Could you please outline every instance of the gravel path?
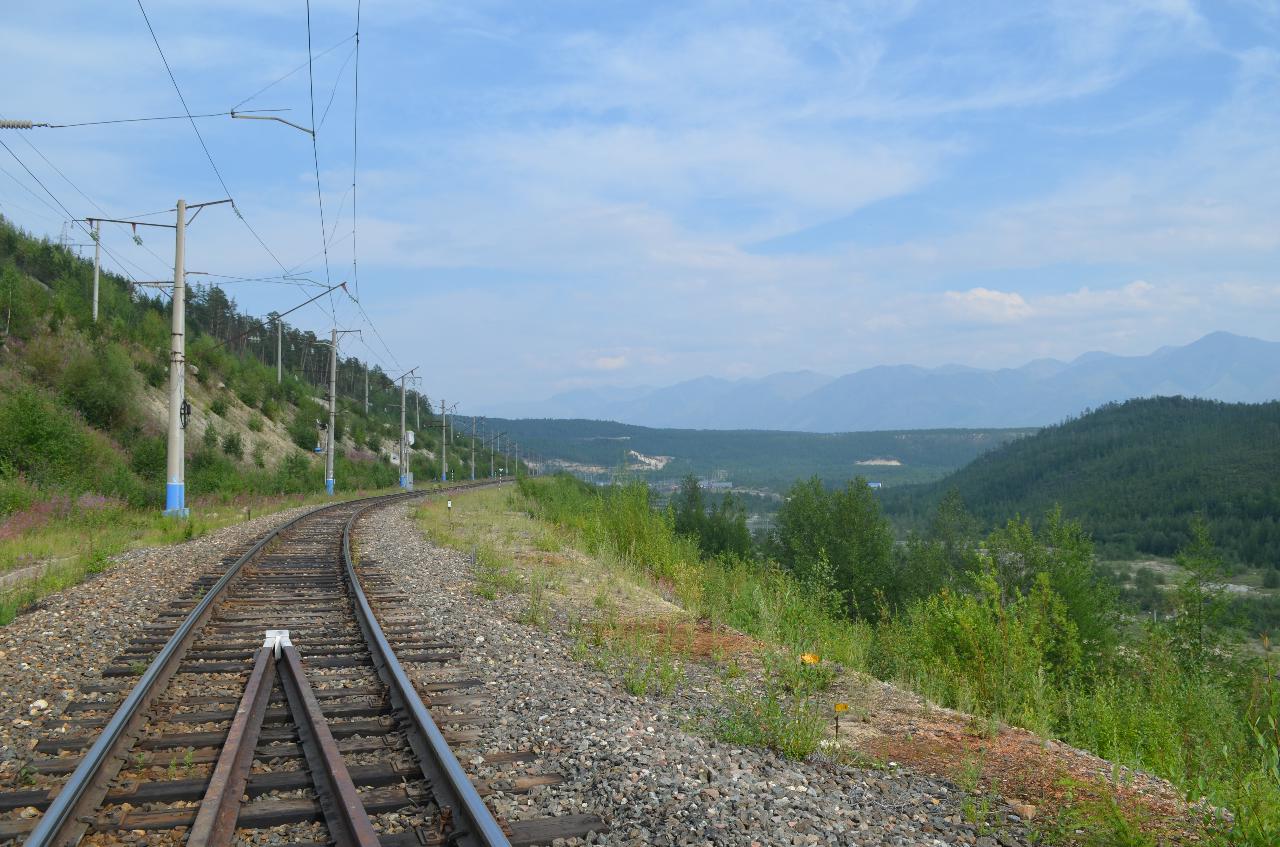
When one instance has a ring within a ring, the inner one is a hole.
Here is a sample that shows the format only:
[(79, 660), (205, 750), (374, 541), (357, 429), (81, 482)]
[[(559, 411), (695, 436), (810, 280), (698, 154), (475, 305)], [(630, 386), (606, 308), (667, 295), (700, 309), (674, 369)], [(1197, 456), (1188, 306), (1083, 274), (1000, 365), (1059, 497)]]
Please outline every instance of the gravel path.
[(116, 556), (110, 569), (40, 602), (39, 606), (0, 629), (0, 781), (8, 779), (40, 735), (57, 729), (59, 719), (67, 704), (76, 698), (81, 684), (99, 676), (101, 668), (122, 652), (144, 624), (151, 623), (170, 601), (189, 596), (191, 583), (204, 573), (223, 571), (223, 559), (232, 551), (238, 555), (264, 532), (316, 507), (306, 506), (277, 512), (218, 530), (181, 545), (138, 549)]
[[(498, 785), (513, 773), (484, 763), (484, 752), (533, 748), (544, 753), (532, 772), (559, 772), (566, 781), (522, 795), (494, 794), (491, 800), (498, 813), (512, 820), (558, 814), (598, 814), (611, 828), (594, 842), (612, 845), (977, 845), (981, 847), (1028, 844), (1026, 829), (1014, 819), (995, 833), (979, 831), (964, 821), (962, 792), (951, 783), (896, 768), (863, 770), (812, 759), (797, 763), (763, 750), (740, 748), (716, 742), (696, 729), (699, 716), (716, 713), (720, 703), (715, 674), (693, 665), (672, 697), (632, 697), (616, 679), (573, 660), (562, 619), (545, 631), (514, 622), (526, 602), (520, 595), (489, 602), (472, 593), (469, 558), (427, 543), (408, 514), (412, 506), (401, 504), (377, 511), (363, 519), (357, 533), (361, 555), (378, 561), (411, 597), (426, 621), (437, 621), (441, 636), (464, 648), (461, 662), (450, 666), (450, 675), (478, 676), (490, 701), (476, 707), (494, 718), (478, 742), (458, 751), (474, 775)], [(997, 805), (991, 809), (997, 820), (1010, 820), (1011, 809)]]

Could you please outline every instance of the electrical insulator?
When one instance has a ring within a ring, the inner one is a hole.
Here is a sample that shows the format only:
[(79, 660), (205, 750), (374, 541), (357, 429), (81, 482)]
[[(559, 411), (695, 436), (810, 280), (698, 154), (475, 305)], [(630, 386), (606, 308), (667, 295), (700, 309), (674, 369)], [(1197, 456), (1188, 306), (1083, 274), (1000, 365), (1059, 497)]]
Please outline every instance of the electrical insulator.
[(33, 122), (29, 120), (0, 120), (0, 129), (31, 129), (33, 126)]

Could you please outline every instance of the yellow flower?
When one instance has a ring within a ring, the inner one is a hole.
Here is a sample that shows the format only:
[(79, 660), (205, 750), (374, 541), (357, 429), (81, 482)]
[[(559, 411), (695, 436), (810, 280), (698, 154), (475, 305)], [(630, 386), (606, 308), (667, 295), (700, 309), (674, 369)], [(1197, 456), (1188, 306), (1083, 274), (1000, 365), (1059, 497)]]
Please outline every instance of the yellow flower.
[(805, 653), (800, 656), (801, 661), (805, 664), (810, 665), (817, 665), (821, 660), (817, 654), (811, 653)]

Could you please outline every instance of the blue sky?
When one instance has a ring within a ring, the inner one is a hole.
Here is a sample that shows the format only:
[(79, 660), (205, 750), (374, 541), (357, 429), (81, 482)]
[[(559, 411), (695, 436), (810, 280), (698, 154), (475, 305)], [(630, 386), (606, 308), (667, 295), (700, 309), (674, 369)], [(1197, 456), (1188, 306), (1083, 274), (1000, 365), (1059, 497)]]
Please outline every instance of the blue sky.
[[(1026, 3), (858, 2), (439, 3), (416, 0), (364, 0), (361, 20), (359, 154), (354, 235), (351, 202), (355, 0), (314, 0), (311, 10), (319, 159), (332, 281), (352, 279), (352, 240), (357, 246), (360, 299), (379, 332), (346, 342), (346, 350), (395, 368), (422, 365), (425, 391), (479, 410), (591, 385), (663, 384), (705, 374), (733, 377), (807, 368), (834, 374), (885, 363), (1012, 365), (1043, 356), (1069, 358), (1092, 349), (1138, 354), (1220, 329), (1274, 339), (1280, 311), (1280, 4), (1263, 0)], [(49, 1), (8, 9), (0, 22), (6, 90), (0, 115), (60, 123), (181, 113), (181, 107), (136, 5)], [(3, 139), (74, 214), (124, 216), (225, 196), (188, 123), (175, 121), (5, 133)], [(144, 4), (193, 112), (227, 111), (308, 59), (304, 3), (272, 0), (151, 0)], [(215, 162), (245, 216), (285, 267), (326, 279), (310, 138), (278, 124), (220, 118), (198, 121)], [(280, 266), (226, 208), (209, 210), (192, 226), (188, 268), (243, 277), (281, 274)], [(58, 236), (64, 216), (1, 149), (0, 211), (36, 232)], [(171, 248), (164, 235), (144, 233), (144, 248), (110, 228), (103, 240), (138, 279), (166, 277)], [(305, 68), (239, 108), (288, 108), (290, 121), (312, 123)], [(305, 298), (297, 288), (262, 281), (227, 286), (246, 308), (261, 315)], [(334, 317), (326, 301), (299, 314), (297, 323), (325, 332)], [(332, 309), (342, 327), (365, 325), (355, 305), (339, 297)]]

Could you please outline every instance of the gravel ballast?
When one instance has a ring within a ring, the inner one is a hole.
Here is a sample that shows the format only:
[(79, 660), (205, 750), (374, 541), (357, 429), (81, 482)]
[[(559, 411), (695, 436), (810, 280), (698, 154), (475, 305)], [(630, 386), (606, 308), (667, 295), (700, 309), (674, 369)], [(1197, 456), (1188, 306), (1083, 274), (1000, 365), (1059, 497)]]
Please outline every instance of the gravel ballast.
[(317, 507), (305, 506), (276, 512), (214, 531), (181, 545), (135, 549), (113, 558), (111, 567), (75, 586), (41, 600), (38, 606), (0, 629), (0, 779), (11, 776), (38, 738), (58, 730), (61, 716), (68, 703), (77, 698), (81, 684), (100, 677), (101, 669), (119, 654), (173, 601), (189, 597), (192, 582), (204, 573), (222, 573), (226, 556), (241, 553), (255, 540), (273, 528)]
[(977, 828), (966, 819), (964, 794), (952, 783), (894, 767), (863, 769), (835, 764), (818, 756), (799, 763), (768, 751), (715, 742), (700, 726), (723, 705), (713, 672), (693, 664), (672, 696), (630, 696), (617, 678), (575, 660), (561, 620), (544, 630), (515, 622), (526, 600), (517, 594), (491, 602), (474, 594), (469, 556), (429, 544), (415, 524), (411, 504), (397, 504), (366, 515), (356, 531), (361, 557), (376, 560), (410, 597), (409, 605), (463, 651), (448, 673), (482, 679), (485, 701), (473, 710), (493, 718), (477, 742), (456, 751), (473, 775), (497, 787), (513, 773), (484, 763), (485, 752), (535, 749), (543, 755), (521, 773), (560, 773), (565, 781), (521, 795), (494, 794), (490, 802), (500, 815), (512, 821), (550, 815), (596, 814), (610, 830), (591, 837), (593, 843), (616, 845), (978, 845), (982, 847), (1028, 844), (1028, 833), (1009, 808), (994, 803), (988, 818), (1002, 823), (995, 831)]

